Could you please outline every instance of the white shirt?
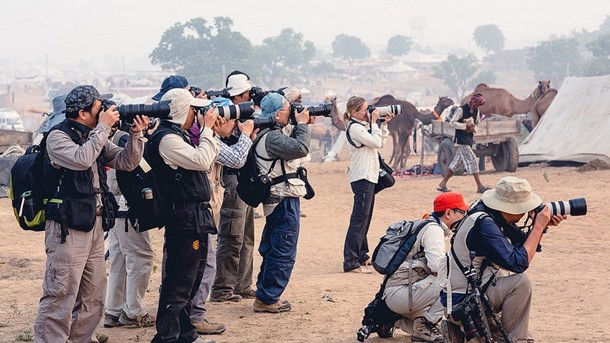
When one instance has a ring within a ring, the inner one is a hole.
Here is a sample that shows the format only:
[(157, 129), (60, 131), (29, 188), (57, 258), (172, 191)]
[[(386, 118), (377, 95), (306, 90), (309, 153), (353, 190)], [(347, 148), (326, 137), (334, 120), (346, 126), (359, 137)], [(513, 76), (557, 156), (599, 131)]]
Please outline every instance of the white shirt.
[(380, 129), (376, 123), (372, 124), (371, 132), (368, 131), (369, 126), (368, 122), (351, 119), (358, 122), (350, 125), (348, 134), (352, 140), (359, 148), (357, 148), (348, 142), (348, 147), (350, 154), (351, 162), (348, 176), (350, 183), (363, 179), (377, 184), (379, 175), (379, 165), (377, 149), (382, 148), (389, 133), (386, 122), (382, 124)]

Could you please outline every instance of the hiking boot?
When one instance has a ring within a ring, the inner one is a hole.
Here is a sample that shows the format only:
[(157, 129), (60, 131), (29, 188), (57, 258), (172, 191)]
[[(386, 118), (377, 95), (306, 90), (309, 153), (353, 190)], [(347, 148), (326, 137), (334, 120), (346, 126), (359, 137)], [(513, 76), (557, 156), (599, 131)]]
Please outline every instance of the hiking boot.
[(242, 296), (232, 293), (220, 293), (222, 294), (214, 295), (210, 295), (210, 301), (213, 302), (238, 302), (242, 300)]
[(426, 318), (422, 317), (416, 317), (413, 322), (413, 331), (411, 339), (412, 342), (423, 342), (434, 343), (445, 342), (444, 337), (440, 329), (436, 324), (429, 322)]
[(121, 326), (123, 325), (119, 322), (119, 317), (112, 315), (108, 313), (104, 313), (104, 322), (103, 326), (106, 328), (111, 328)]
[(209, 321), (206, 319), (200, 322), (195, 322), (191, 324), (195, 327), (196, 332), (199, 334), (209, 335), (210, 334), (219, 334), (223, 333), (226, 329), (225, 325), (221, 323), (213, 323)]
[(249, 287), (249, 288), (246, 289), (236, 294), (240, 295), (243, 299), (255, 299), (256, 297), (256, 291)]
[(291, 304), (287, 300), (279, 301), (273, 304), (267, 304), (261, 301), (257, 298), (253, 305), (254, 312), (260, 313), (261, 312), (274, 313), (278, 313), (291, 311)]
[(109, 336), (102, 333), (95, 332), (95, 339), (97, 340), (91, 340), (91, 342), (89, 343), (107, 343), (109, 340)]
[(148, 313), (147, 313), (142, 316), (138, 316), (134, 318), (128, 317), (126, 313), (122, 311), (119, 317), (119, 323), (126, 326), (148, 327), (155, 326), (155, 318)]
[(195, 343), (216, 343), (216, 341), (204, 338), (200, 336), (201, 337), (199, 337), (194, 341), (192, 342)]
[(350, 273), (367, 274), (372, 274), (372, 271), (367, 267), (368, 266), (362, 265), (357, 268), (348, 271), (346, 271)]

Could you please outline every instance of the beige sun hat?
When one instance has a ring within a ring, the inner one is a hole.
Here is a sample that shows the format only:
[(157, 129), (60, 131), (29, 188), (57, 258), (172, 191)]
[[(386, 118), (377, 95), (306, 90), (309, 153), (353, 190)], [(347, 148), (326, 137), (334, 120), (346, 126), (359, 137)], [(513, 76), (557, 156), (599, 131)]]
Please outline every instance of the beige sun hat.
[(235, 74), (228, 77), (227, 88), (230, 88), (229, 91), (230, 96), (235, 96), (239, 95), (252, 88), (252, 86), (246, 75), (242, 74)]
[(530, 184), (527, 180), (511, 176), (507, 176), (499, 180), (495, 189), (489, 190), (484, 193), (481, 199), (485, 205), (493, 209), (511, 214), (519, 214), (526, 213), (540, 205), (542, 201), (536, 194), (532, 192)]

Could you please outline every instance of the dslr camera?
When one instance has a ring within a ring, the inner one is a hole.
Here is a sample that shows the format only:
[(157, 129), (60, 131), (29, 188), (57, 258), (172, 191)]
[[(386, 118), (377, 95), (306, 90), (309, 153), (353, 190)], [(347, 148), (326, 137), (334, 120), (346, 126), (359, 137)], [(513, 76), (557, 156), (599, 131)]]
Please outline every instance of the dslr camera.
[(464, 333), (467, 341), (469, 341), (476, 337), (485, 337), (481, 334), (477, 324), (475, 324), (475, 318), (479, 319), (481, 316), (479, 312), (478, 307), (474, 303), (472, 298), (476, 294), (471, 294), (465, 299), (457, 305), (454, 306), (451, 315), (453, 321), (462, 323)]
[(394, 115), (398, 115), (402, 113), (402, 106), (400, 105), (390, 105), (381, 107), (377, 107), (373, 105), (368, 105), (367, 110), (370, 115), (376, 109), (380, 110), (379, 111), (379, 116), (380, 118), (384, 118), (391, 111)]
[[(116, 109), (119, 113), (121, 121), (129, 123), (132, 123), (136, 115), (144, 115), (150, 117), (159, 118), (163, 119), (168, 117), (170, 110), (169, 104), (171, 103), (171, 100), (165, 100), (150, 104), (128, 104), (117, 106)], [(102, 99), (102, 106), (105, 112), (110, 107), (117, 104), (115, 102), (109, 99)]]
[(253, 86), (250, 90), (249, 95), (250, 95), (250, 99), (254, 102), (255, 105), (260, 106), (260, 103), (264, 97), (265, 96), (270, 93), (277, 93), (283, 95), (281, 96), (285, 96), (284, 90), (288, 87), (284, 87), (277, 90), (273, 90), (265, 91), (261, 88), (257, 86)]
[[(211, 99), (217, 97), (221, 97), (229, 99), (230, 97), (229, 90), (233, 88), (232, 87), (228, 87), (221, 90), (209, 90), (205, 91), (205, 95), (207, 99)], [(200, 93), (201, 95), (202, 89), (200, 88), (195, 86), (191, 86), (189, 89), (194, 95), (194, 97), (197, 97)]]
[(575, 198), (567, 201), (557, 201), (545, 203), (541, 204), (533, 210), (537, 213), (543, 210), (545, 206), (549, 207), (551, 211), (551, 216), (556, 215), (561, 215), (582, 216), (587, 214), (587, 204), (585, 198)]

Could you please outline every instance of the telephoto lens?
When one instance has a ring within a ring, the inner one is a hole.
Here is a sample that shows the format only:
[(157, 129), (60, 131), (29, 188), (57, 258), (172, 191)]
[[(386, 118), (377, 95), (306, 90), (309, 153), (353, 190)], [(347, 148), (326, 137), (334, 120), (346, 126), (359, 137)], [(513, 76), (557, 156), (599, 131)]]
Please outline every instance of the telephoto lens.
[(534, 211), (538, 213), (543, 210), (545, 206), (549, 207), (551, 211), (551, 215), (561, 215), (582, 216), (587, 214), (587, 204), (585, 198), (576, 198), (566, 201), (558, 201), (543, 203), (537, 207)]

